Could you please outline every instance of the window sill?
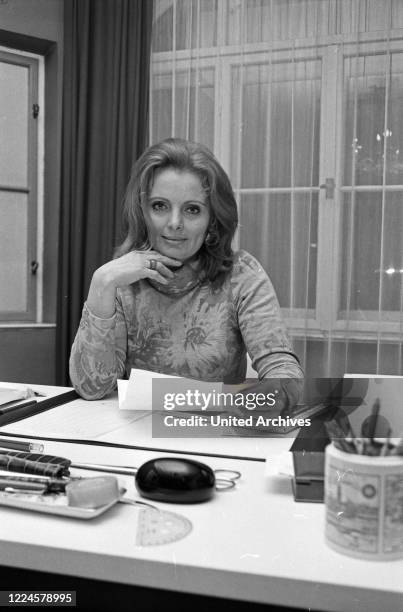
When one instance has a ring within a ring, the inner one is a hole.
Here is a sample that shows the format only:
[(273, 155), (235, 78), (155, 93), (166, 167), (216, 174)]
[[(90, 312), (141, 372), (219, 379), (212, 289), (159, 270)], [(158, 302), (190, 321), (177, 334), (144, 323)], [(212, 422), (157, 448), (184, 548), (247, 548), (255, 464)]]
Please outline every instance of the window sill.
[(50, 328), (55, 328), (57, 323), (46, 323), (24, 322), (0, 322), (0, 329), (16, 329), (29, 328), (38, 329), (45, 328), (43, 329)]
[(402, 332), (398, 330), (394, 332), (385, 330), (380, 331), (362, 330), (352, 329), (354, 328), (323, 330), (310, 330), (306, 328), (302, 329), (291, 325), (287, 325), (287, 330), (290, 336), (296, 340), (308, 340), (328, 342), (365, 342), (376, 343), (380, 341), (383, 343), (393, 343), (391, 344), (401, 343)]

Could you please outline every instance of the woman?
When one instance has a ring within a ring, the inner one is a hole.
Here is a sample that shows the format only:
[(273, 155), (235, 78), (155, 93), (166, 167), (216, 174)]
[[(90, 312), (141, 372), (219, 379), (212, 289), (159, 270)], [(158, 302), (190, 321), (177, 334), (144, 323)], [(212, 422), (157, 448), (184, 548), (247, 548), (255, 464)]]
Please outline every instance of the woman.
[[(132, 367), (207, 381), (241, 382), (245, 379), (247, 351), (261, 382), (254, 389), (266, 392), (272, 388), (273, 378), (301, 379), (302, 371), (289, 343), (274, 290), (268, 277), (254, 257), (244, 251), (233, 253), (231, 244), (237, 225), (237, 207), (229, 179), (211, 152), (202, 145), (178, 139), (167, 139), (145, 151), (134, 167), (125, 197), (124, 212), (125, 239), (112, 260), (95, 271), (70, 359), (70, 375), (76, 390), (86, 399), (101, 398), (115, 389), (117, 379), (129, 374)], [(291, 380), (284, 384), (284, 404), (296, 400), (300, 381)]]

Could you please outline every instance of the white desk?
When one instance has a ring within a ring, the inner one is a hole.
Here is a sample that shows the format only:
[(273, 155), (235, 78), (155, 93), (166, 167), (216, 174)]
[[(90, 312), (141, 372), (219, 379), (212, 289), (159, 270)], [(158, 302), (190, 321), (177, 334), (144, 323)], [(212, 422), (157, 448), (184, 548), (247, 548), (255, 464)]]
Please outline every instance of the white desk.
[[(194, 505), (159, 505), (164, 508), (183, 514), (193, 522), (193, 531), (181, 541), (156, 547), (140, 547), (136, 545), (136, 507), (119, 504), (103, 516), (88, 522), (0, 507), (0, 565), (125, 584), (227, 598), (236, 600), (341, 612), (394, 611), (401, 609), (403, 597), (403, 561), (375, 562), (357, 560), (335, 552), (326, 545), (324, 538), (324, 504), (294, 503), (290, 483), (287, 478), (265, 478), (265, 462), (213, 457), (214, 453), (258, 458), (275, 457), (289, 449), (290, 438), (248, 439), (151, 440), (144, 420), (134, 421), (130, 415), (116, 415), (116, 397), (98, 402), (79, 401), (70, 403), (71, 421), (62, 423), (63, 407), (58, 407), (20, 423), (5, 426), (0, 431), (41, 434), (44, 423), (58, 436), (85, 438), (84, 420), (95, 421), (98, 442), (113, 441), (140, 446), (149, 444), (168, 449), (179, 448), (187, 452), (204, 449), (207, 456), (197, 458), (215, 468), (239, 469), (243, 476), (234, 491), (218, 494), (210, 502)], [(77, 462), (106, 463), (138, 466), (151, 457), (164, 455), (160, 452), (59, 442), (45, 442), (45, 452), (65, 456)], [(125, 481), (129, 496), (136, 494), (132, 480)], [(118, 427), (106, 433), (111, 423), (118, 416)]]
[[(172, 544), (142, 548), (135, 545), (135, 507), (119, 504), (103, 516), (88, 522), (14, 510), (0, 507), (0, 565), (24, 568), (128, 584), (243, 600), (322, 610), (354, 612), (363, 611), (395, 611), (401, 608), (403, 589), (403, 561), (381, 562), (360, 561), (339, 554), (326, 547), (323, 535), (324, 508), (322, 504), (297, 504), (293, 501), (289, 482), (281, 479), (264, 481), (264, 463), (230, 459), (206, 458), (205, 462), (214, 468), (223, 467), (239, 469), (243, 476), (235, 491), (217, 494), (213, 500), (204, 504), (180, 506), (164, 504), (160, 506), (183, 514), (193, 522), (193, 531), (184, 539)], [(157, 454), (150, 452), (58, 443), (46, 443), (44, 451), (65, 456), (77, 461), (94, 461), (136, 466)], [(283, 448), (287, 447), (289, 441), (283, 441)]]

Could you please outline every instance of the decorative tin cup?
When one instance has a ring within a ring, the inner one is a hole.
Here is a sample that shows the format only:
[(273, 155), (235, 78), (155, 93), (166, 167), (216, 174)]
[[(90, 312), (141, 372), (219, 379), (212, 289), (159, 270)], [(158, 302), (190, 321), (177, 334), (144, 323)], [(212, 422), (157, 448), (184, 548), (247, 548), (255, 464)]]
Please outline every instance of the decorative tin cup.
[(358, 558), (381, 560), (403, 558), (403, 456), (373, 456), (347, 453), (330, 444), (326, 447), (325, 458), (325, 535), (327, 543), (335, 550)]

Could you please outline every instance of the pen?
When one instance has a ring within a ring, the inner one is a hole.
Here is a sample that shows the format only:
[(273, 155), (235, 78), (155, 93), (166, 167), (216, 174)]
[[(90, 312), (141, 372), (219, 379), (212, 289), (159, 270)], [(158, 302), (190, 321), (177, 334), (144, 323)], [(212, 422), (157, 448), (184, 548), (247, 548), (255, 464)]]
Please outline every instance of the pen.
[(29, 482), (25, 482), (17, 480), (6, 480), (0, 479), (0, 491), (11, 492), (15, 492), (36, 493), (38, 494), (46, 492), (47, 488), (44, 484)]
[(36, 405), (38, 400), (34, 399), (28, 399), (30, 400), (23, 401), (16, 404), (12, 403), (14, 404), (10, 406), (3, 406), (0, 410), (0, 416), (8, 414), (12, 412), (21, 408), (25, 408)]
[(41, 453), (44, 449), (44, 445), (37, 443), (26, 442), (18, 440), (11, 440), (3, 438), (0, 438), (0, 448), (4, 448), (16, 450), (24, 452), (37, 452)]
[(368, 436), (373, 444), (374, 439), (376, 431), (377, 423), (380, 410), (380, 401), (378, 397), (373, 404), (372, 413), (372, 419), (370, 423)]
[(363, 454), (373, 456), (379, 455), (380, 451), (380, 446), (375, 441), (375, 436), (380, 434), (381, 424), (385, 423), (388, 425), (387, 421), (382, 417), (379, 416), (380, 410), (380, 401), (377, 397), (373, 405), (371, 415), (365, 418), (361, 426), (361, 435), (363, 439)]
[(137, 468), (126, 466), (115, 466), (100, 464), (75, 463), (71, 463), (71, 467), (78, 469), (90, 470), (117, 474), (130, 475), (135, 475), (137, 472)]
[(64, 492), (66, 485), (73, 480), (78, 480), (76, 479), (55, 479), (43, 477), (27, 477), (15, 475), (9, 476), (0, 476), (0, 490), (6, 490), (6, 488), (35, 490), (39, 492)]

